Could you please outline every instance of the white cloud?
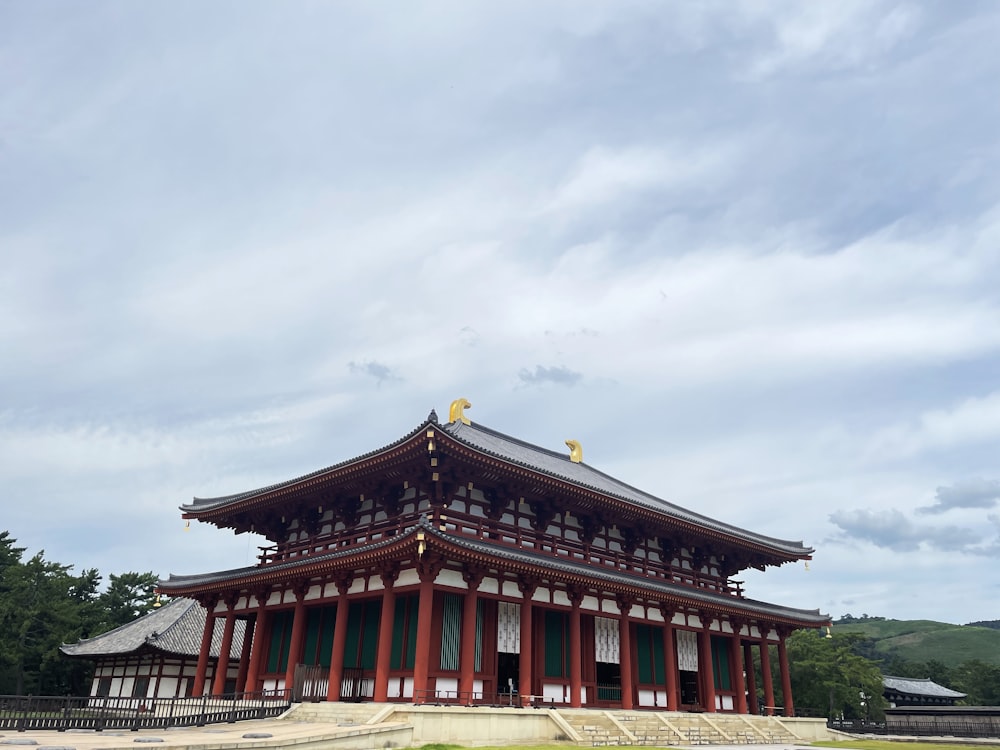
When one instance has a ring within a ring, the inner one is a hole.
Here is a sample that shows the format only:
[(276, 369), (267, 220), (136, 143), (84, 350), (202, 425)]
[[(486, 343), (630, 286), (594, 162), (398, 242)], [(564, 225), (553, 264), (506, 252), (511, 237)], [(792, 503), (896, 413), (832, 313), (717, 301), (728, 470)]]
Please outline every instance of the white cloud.
[[(909, 3), (706, 3), (666, 10), (655, 2), (614, 6), (450, 6), (436, 15), (367, 6), (316, 6), (306, 15), (254, 3), (204, 10), (197, 25), (164, 6), (92, 7), (53, 14), (27, 5), (0, 23), (0, 238), (11, 259), (0, 278), (0, 470), (17, 500), (7, 519), (13, 534), (73, 563), (191, 572), (243, 563), (246, 540), (153, 531), (180, 528), (175, 506), (193, 495), (224, 494), (288, 478), (389, 442), (460, 394), (476, 403), (473, 419), (562, 451), (565, 438), (582, 439), (590, 462), (665, 497), (728, 521), (818, 545), (812, 572), (771, 571), (749, 593), (803, 606), (857, 602), (873, 614), (934, 616), (910, 594), (909, 571), (956, 570), (940, 611), (980, 620), (967, 586), (998, 584), (941, 551), (940, 525), (982, 529), (986, 495), (969, 494), (964, 477), (991, 477), (1000, 405), (993, 383), (1000, 347), (998, 180), (990, 165), (1000, 121), (981, 99), (1000, 73), (989, 48), (1000, 16), (993, 8), (915, 7)], [(945, 516), (907, 517), (893, 555), (858, 540), (834, 545), (830, 514), (867, 530), (898, 508), (932, 507), (935, 487), (959, 490)], [(880, 579), (864, 578), (867, 557)], [(109, 527), (89, 534), (91, 518)]]

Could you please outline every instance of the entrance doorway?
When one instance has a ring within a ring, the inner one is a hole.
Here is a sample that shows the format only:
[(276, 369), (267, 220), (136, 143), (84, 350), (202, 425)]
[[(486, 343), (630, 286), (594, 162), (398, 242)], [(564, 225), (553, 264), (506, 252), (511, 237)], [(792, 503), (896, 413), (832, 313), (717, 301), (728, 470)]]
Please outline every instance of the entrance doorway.
[(497, 655), (497, 693), (501, 696), (505, 696), (507, 701), (513, 702), (513, 697), (517, 695), (519, 683), (519, 670), (520, 654), (500, 652)]

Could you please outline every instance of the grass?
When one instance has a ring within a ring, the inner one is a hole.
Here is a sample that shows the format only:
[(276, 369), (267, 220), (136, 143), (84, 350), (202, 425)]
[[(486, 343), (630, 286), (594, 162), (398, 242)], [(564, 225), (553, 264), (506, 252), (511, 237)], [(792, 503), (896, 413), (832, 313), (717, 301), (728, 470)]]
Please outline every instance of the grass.
[[(818, 741), (810, 743), (796, 743), (800, 744), (810, 744), (814, 747), (837, 748), (841, 750), (983, 750), (983, 745), (967, 745), (948, 743), (920, 742), (897, 742), (882, 740), (850, 740), (846, 741)], [(414, 750), (566, 750), (566, 744), (513, 745), (477, 747), (472, 749), (459, 745), (434, 743), (421, 746)], [(662, 746), (666, 748), (671, 746)]]
[(817, 741), (810, 744), (815, 747), (823, 747), (859, 750), (900, 750), (904, 748), (908, 750), (982, 750), (983, 745), (967, 745), (948, 743), (920, 742), (898, 742), (883, 740), (849, 740), (845, 741)]
[[(840, 750), (983, 750), (983, 745), (967, 745), (948, 743), (920, 742), (897, 742), (882, 740), (850, 740), (846, 741), (818, 741), (810, 743), (796, 743), (800, 744), (810, 744), (814, 747), (836, 748)], [(515, 745), (478, 747), (470, 749), (460, 745), (445, 744), (427, 744), (411, 750), (566, 750), (566, 744)], [(662, 746), (666, 749), (671, 746)]]

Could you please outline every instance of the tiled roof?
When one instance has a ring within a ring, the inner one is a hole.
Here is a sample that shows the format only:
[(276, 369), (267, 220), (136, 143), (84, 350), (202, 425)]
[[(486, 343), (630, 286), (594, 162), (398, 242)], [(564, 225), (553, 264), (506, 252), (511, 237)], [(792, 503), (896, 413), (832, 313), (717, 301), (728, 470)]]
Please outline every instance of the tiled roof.
[(693, 512), (644, 492), (585, 464), (572, 462), (567, 453), (560, 453), (539, 447), (476, 424), (467, 425), (461, 422), (453, 422), (442, 427), (446, 432), (461, 442), (483, 452), (585, 488), (641, 506), (696, 525), (755, 542), (793, 556), (807, 556), (815, 550), (803, 547), (802, 542), (778, 539), (754, 533)]
[(883, 683), (885, 689), (908, 695), (957, 699), (966, 698), (966, 694), (951, 690), (934, 682), (928, 678), (921, 679), (890, 676), (883, 676)]
[(539, 566), (564, 574), (594, 579), (617, 585), (636, 588), (673, 598), (696, 602), (711, 606), (777, 618), (818, 627), (829, 623), (830, 617), (815, 610), (797, 609), (699, 589), (654, 578), (627, 573), (573, 559), (552, 556), (441, 531), (423, 517), (403, 534), (368, 545), (346, 548), (322, 555), (303, 557), (296, 560), (265, 567), (253, 566), (227, 571), (187, 576), (172, 576), (160, 583), (160, 587), (168, 590), (172, 587), (213, 584), (278, 571), (289, 572), (299, 567), (325, 562), (390, 545), (403, 543), (405, 539), (419, 531), (475, 553), (508, 560), (514, 563)]
[(623, 572), (578, 560), (541, 554), (530, 550), (514, 548), (460, 536), (434, 532), (456, 545), (484, 554), (500, 557), (522, 564), (531, 564), (563, 572), (654, 592), (678, 599), (693, 601), (716, 607), (738, 610), (821, 626), (829, 623), (830, 617), (815, 610), (798, 609), (740, 597), (699, 589), (654, 578)]
[(467, 425), (459, 421), (440, 425), (430, 418), (414, 430), (393, 443), (365, 454), (290, 480), (254, 490), (217, 498), (194, 498), (192, 503), (180, 507), (183, 512), (202, 513), (314, 479), (390, 451), (408, 441), (429, 427), (439, 428), (456, 441), (476, 451), (598, 493), (725, 535), (750, 542), (792, 559), (807, 557), (814, 551), (801, 542), (769, 537), (698, 514), (642, 491), (583, 463), (573, 463), (567, 455), (543, 448), (474, 423)]
[[(61, 646), (61, 651), (68, 656), (90, 658), (134, 653), (145, 647), (151, 649), (178, 655), (198, 656), (206, 620), (206, 610), (192, 599), (178, 598), (129, 623), (97, 636)], [(230, 657), (237, 658), (241, 650), (246, 622), (236, 619)], [(210, 653), (212, 657), (218, 657), (221, 650), (223, 630), (223, 618), (217, 618), (215, 625)]]

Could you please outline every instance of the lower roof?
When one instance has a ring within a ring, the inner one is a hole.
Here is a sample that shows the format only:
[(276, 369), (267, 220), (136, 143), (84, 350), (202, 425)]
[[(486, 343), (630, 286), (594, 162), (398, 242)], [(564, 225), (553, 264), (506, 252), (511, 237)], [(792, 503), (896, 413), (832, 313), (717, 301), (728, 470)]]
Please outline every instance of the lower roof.
[(519, 569), (536, 571), (536, 575), (562, 580), (583, 579), (612, 591), (638, 591), (654, 599), (699, 605), (727, 612), (778, 620), (804, 627), (821, 627), (830, 623), (830, 617), (815, 610), (800, 609), (699, 589), (659, 579), (593, 565), (584, 561), (541, 554), (536, 552), (471, 538), (441, 530), (423, 518), (403, 534), (371, 543), (268, 565), (258, 565), (218, 572), (184, 576), (172, 576), (159, 582), (159, 589), (168, 593), (172, 590), (189, 594), (198, 590), (224, 591), (228, 584), (237, 589), (266, 577), (268, 582), (280, 584), (296, 577), (297, 572), (309, 568), (312, 575), (319, 571), (349, 568), (351, 557), (381, 552), (386, 560), (412, 557), (417, 533), (422, 534), (427, 544), (435, 543), (450, 549), (453, 556), (487, 558), (503, 570)]
[[(61, 652), (70, 657), (92, 658), (134, 654), (149, 650), (183, 656), (195, 656), (199, 654), (206, 621), (206, 610), (193, 599), (179, 598), (131, 622), (94, 637), (60, 647)], [(229, 656), (240, 654), (245, 629), (245, 622), (237, 620)], [(222, 628), (216, 623), (209, 655), (216, 658), (220, 654), (222, 643)]]

